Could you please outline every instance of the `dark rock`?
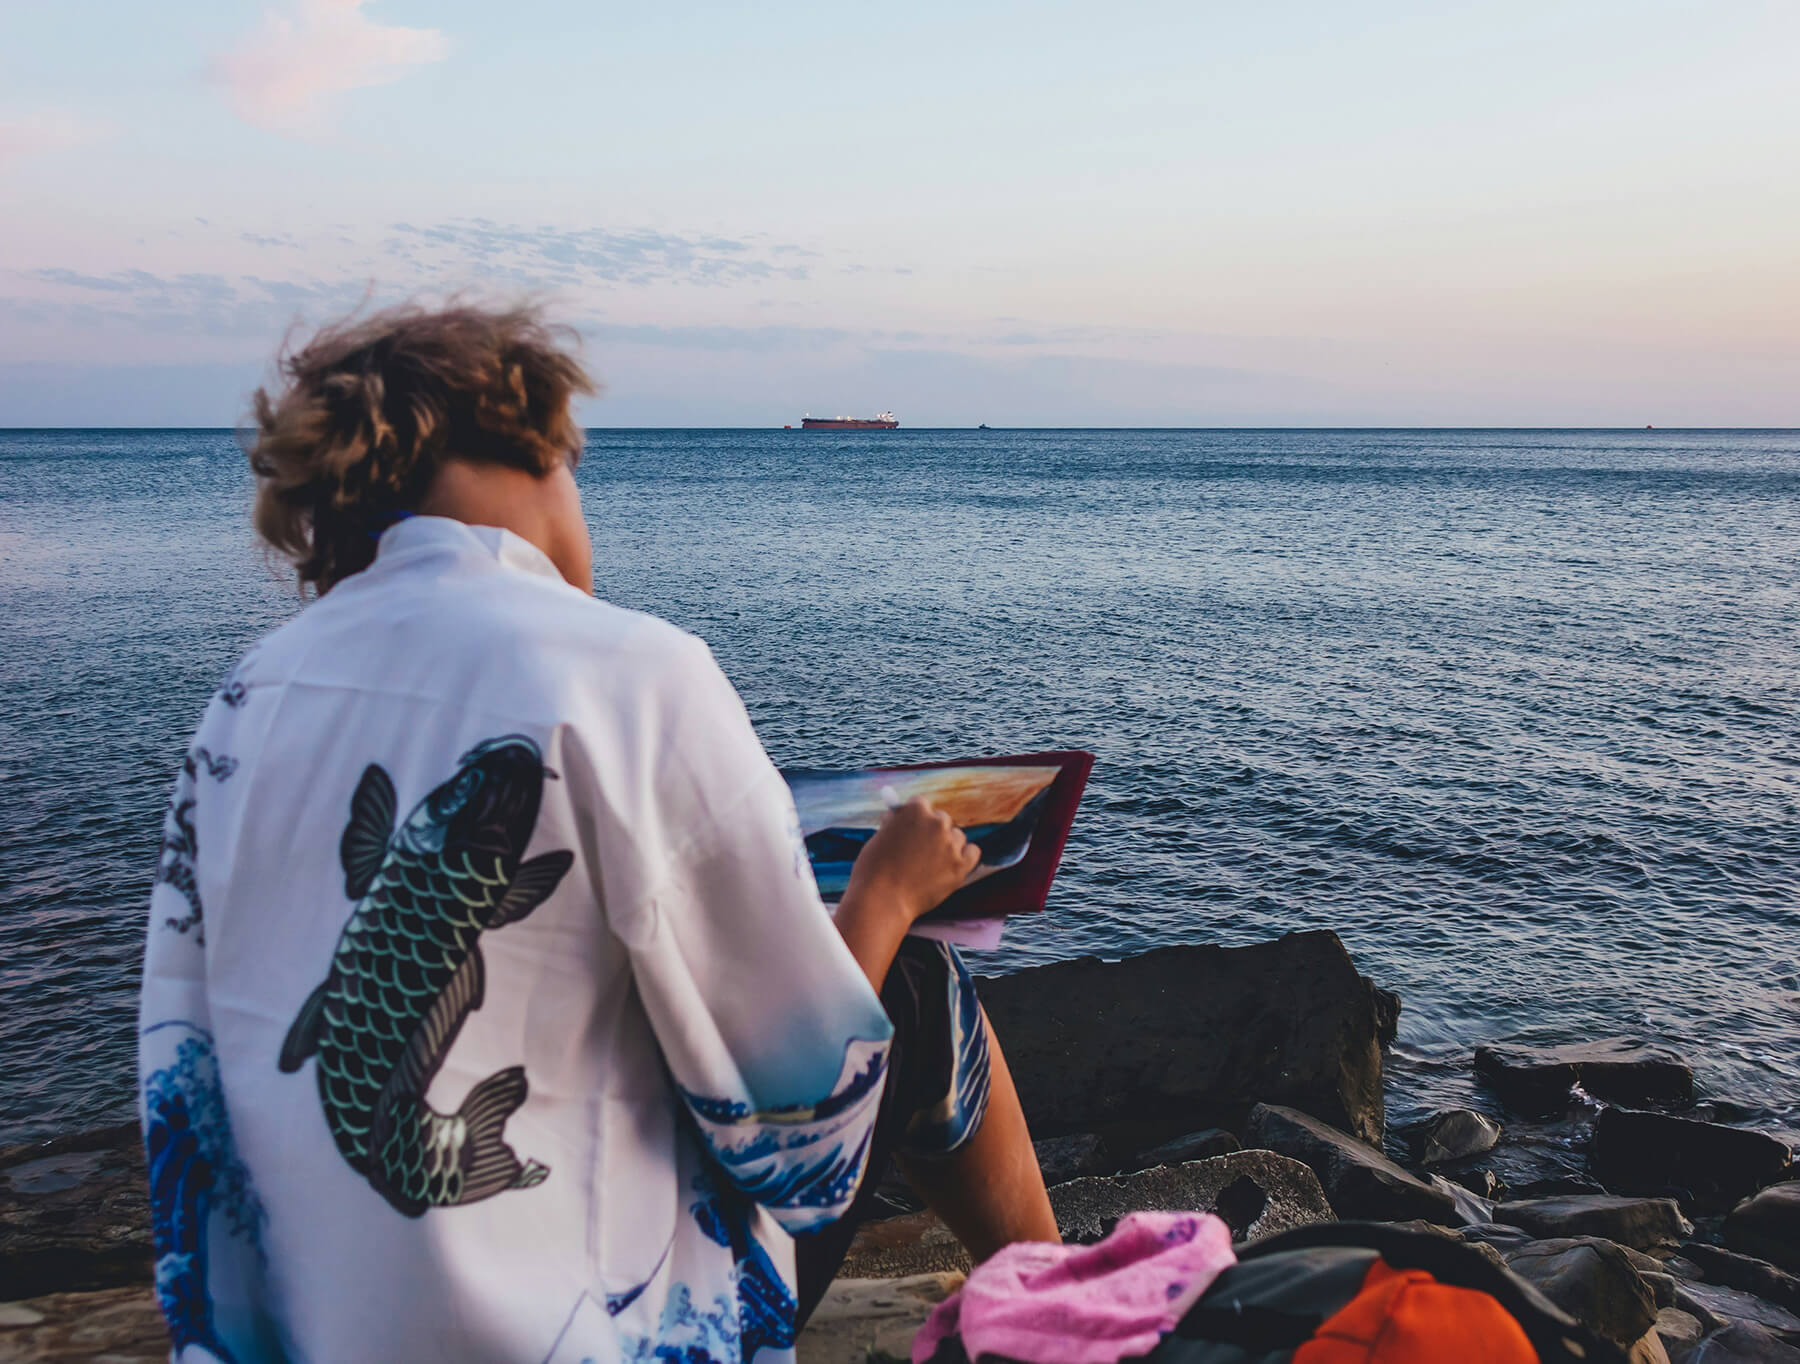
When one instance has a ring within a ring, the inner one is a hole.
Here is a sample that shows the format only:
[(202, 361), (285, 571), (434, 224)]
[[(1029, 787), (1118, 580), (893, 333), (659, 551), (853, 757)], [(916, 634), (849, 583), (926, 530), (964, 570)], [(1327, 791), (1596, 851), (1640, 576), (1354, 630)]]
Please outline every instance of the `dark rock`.
[(1506, 1186), (1492, 1169), (1464, 1167), (1452, 1173), (1443, 1175), (1475, 1195), (1491, 1203), (1499, 1201), (1508, 1195)]
[(144, 1159), (137, 1124), (124, 1125), (38, 1144), (0, 1148), (0, 1288), (8, 1300), (149, 1283), (153, 1256)]
[(1042, 1175), (1047, 1186), (1053, 1186), (1072, 1179), (1110, 1172), (1115, 1166), (1105, 1141), (1096, 1134), (1083, 1133), (1033, 1142)]
[(1492, 1222), (1494, 1207), (1491, 1201), (1480, 1198), (1461, 1185), (1448, 1180), (1434, 1173), (1426, 1179), (1430, 1186), (1450, 1196), (1454, 1204), (1459, 1225), (1484, 1225)]
[(1656, 1305), (1660, 1310), (1674, 1305), (1675, 1280), (1667, 1271), (1663, 1262), (1643, 1252), (1624, 1246), (1620, 1247), (1652, 1292)]
[(1131, 1171), (1162, 1165), (1179, 1164), (1225, 1154), (1241, 1149), (1239, 1141), (1230, 1132), (1214, 1128), (1188, 1134), (1138, 1153), (1128, 1164)]
[(1593, 1195), (1580, 1195), (1503, 1203), (1495, 1209), (1495, 1220), (1518, 1226), (1539, 1237), (1598, 1236), (1640, 1250), (1672, 1249), (1693, 1232), (1674, 1200)]
[(1609, 1188), (1628, 1193), (1653, 1193), (1675, 1188), (1686, 1190), (1697, 1207), (1722, 1209), (1761, 1188), (1789, 1177), (1793, 1155), (1785, 1144), (1762, 1133), (1657, 1113), (1610, 1107), (1599, 1114), (1589, 1161), (1594, 1175)]
[(1391, 1044), (1396, 1038), (1403, 1002), (1398, 993), (1375, 985), (1368, 977), (1364, 978), (1372, 994), (1375, 1010), (1375, 1023), (1378, 1040), (1383, 1045)]
[(1653, 1328), (1658, 1310), (1653, 1295), (1621, 1248), (1600, 1237), (1577, 1237), (1535, 1241), (1501, 1252), (1510, 1268), (1542, 1291), (1549, 1299), (1601, 1335), (1622, 1345), (1632, 1345)]
[(1031, 1129), (1044, 1136), (1100, 1130), (1121, 1119), (1181, 1119), (1190, 1126), (1236, 1126), (1251, 1105), (1264, 1100), (1299, 1107), (1374, 1143), (1383, 1136), (1382, 1064), (1375, 994), (1334, 934), (1317, 930), (1247, 947), (1189, 946), (1163, 948), (1111, 965), (1094, 958), (1059, 962), (977, 982), (980, 996), (1007, 1056)]
[(1769, 1261), (1791, 1273), (1800, 1274), (1800, 1181), (1789, 1181), (1763, 1189), (1734, 1208), (1723, 1224), (1723, 1239), (1733, 1248)]
[(1800, 1339), (1800, 1316), (1741, 1290), (1713, 1284), (1678, 1281), (1676, 1307), (1700, 1317), (1697, 1307), (1725, 1322), (1751, 1322), (1783, 1337)]
[(1489, 1223), (1465, 1225), (1457, 1230), (1458, 1237), (1466, 1242), (1487, 1244), (1503, 1251), (1530, 1243), (1535, 1238), (1521, 1228), (1490, 1222)]
[(1088, 1244), (1104, 1238), (1124, 1215), (1136, 1211), (1213, 1211), (1232, 1226), (1234, 1241), (1254, 1240), (1299, 1226), (1334, 1220), (1334, 1213), (1313, 1171), (1300, 1162), (1267, 1150), (1246, 1150), (1180, 1165), (1163, 1165), (1128, 1175), (1080, 1179), (1051, 1189), (1049, 1198), (1065, 1241)]
[(1485, 1153), (1497, 1144), (1502, 1134), (1501, 1126), (1491, 1118), (1469, 1109), (1452, 1109), (1441, 1111), (1406, 1131), (1408, 1144), (1415, 1158), (1425, 1165), (1435, 1165)]
[(1248, 1141), (1303, 1161), (1314, 1170), (1340, 1217), (1391, 1222), (1415, 1218), (1451, 1227), (1461, 1222), (1453, 1196), (1412, 1176), (1371, 1147), (1309, 1115), (1290, 1108), (1260, 1103), (1252, 1110), (1247, 1129)]
[(1515, 1199), (1542, 1197), (1566, 1193), (1606, 1191), (1588, 1175), (1586, 1153), (1591, 1143), (1593, 1119), (1598, 1110), (1578, 1107), (1548, 1121), (1520, 1120), (1506, 1124), (1500, 1143), (1488, 1152), (1435, 1166), (1437, 1172), (1459, 1182), (1490, 1175), (1500, 1187), (1495, 1195)]
[(1475, 1068), (1507, 1105), (1527, 1114), (1552, 1113), (1564, 1105), (1577, 1082), (1590, 1095), (1622, 1103), (1687, 1104), (1693, 1100), (1693, 1071), (1680, 1058), (1664, 1049), (1625, 1039), (1612, 1039), (1553, 1047), (1536, 1047), (1500, 1043), (1476, 1049)]
[(1683, 1246), (1683, 1254), (1703, 1271), (1707, 1281), (1748, 1292), (1795, 1312), (1800, 1312), (1800, 1279), (1761, 1259), (1701, 1242), (1690, 1242)]
[(1686, 1358), (1685, 1364), (1800, 1364), (1800, 1350), (1760, 1327), (1738, 1322), (1704, 1338)]
[(1702, 1335), (1702, 1325), (1696, 1318), (1673, 1307), (1667, 1307), (1659, 1310), (1654, 1328), (1673, 1364), (1682, 1364)]

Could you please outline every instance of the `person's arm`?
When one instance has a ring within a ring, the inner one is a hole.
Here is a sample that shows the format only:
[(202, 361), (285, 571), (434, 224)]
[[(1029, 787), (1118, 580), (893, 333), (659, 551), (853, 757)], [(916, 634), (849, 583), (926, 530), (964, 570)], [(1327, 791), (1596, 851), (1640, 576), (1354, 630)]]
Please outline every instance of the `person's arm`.
[(975, 853), (948, 823), (921, 806), (895, 811), (858, 861), (868, 860), (837, 926), (821, 903), (786, 785), (764, 753), (738, 697), (698, 642), (653, 686), (654, 705), (632, 723), (633, 755), (604, 778), (599, 763), (565, 763), (565, 778), (600, 783), (586, 799), (611, 808), (620, 823), (613, 861), (599, 857), (608, 920), (628, 952), (637, 991), (676, 1087), (713, 1159), (729, 1180), (795, 1233), (829, 1223), (846, 1210), (862, 1178), (884, 1083), (892, 1027), (875, 990), (908, 926), (962, 880)]
[(834, 919), (838, 930), (874, 990), (879, 994), (902, 940), (918, 918), (940, 904), (961, 885), (979, 862), (980, 852), (945, 813), (917, 798), (890, 811), (853, 864), (851, 877)]

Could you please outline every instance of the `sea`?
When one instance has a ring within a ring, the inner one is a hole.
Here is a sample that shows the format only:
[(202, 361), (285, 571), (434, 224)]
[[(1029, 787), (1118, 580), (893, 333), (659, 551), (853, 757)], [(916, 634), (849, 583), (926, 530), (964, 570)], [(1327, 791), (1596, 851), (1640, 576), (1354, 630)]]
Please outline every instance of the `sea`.
[[(888, 433), (592, 430), (579, 471), (602, 597), (665, 617), (708, 640), (780, 765), (847, 766), (1079, 746), (1099, 757), (1046, 914), (1012, 922), (1001, 947), (974, 960), (988, 974), (1082, 954), (1116, 959), (1166, 944), (1255, 942), (1300, 929), (1335, 930), (1362, 971), (1405, 998), (1387, 1096), (1392, 1119), (1472, 1098), (1469, 1057), (1480, 1042), (1640, 1036), (1688, 1056), (1704, 1093), (1765, 1125), (1800, 1124), (1800, 432), (1729, 430), (904, 430)], [(202, 706), (241, 652), (304, 605), (251, 535), (247, 462), (230, 430), (0, 430), (0, 1143), (30, 1140), (131, 1116), (137, 974), (162, 807)]]

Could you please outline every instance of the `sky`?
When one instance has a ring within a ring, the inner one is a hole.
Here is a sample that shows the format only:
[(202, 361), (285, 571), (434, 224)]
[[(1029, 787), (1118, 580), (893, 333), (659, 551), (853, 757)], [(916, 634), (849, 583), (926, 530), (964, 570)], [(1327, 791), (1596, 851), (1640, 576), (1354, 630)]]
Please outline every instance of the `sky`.
[(1800, 426), (1800, 0), (1516, 0), (1026, 3), (551, 4), (536, 0), (272, 0), (0, 2), (0, 425), (234, 425), (283, 343), (351, 310), (409, 297), (534, 298), (576, 329), (605, 393), (581, 412), (597, 426), (776, 426), (814, 415), (894, 410), (904, 425)]

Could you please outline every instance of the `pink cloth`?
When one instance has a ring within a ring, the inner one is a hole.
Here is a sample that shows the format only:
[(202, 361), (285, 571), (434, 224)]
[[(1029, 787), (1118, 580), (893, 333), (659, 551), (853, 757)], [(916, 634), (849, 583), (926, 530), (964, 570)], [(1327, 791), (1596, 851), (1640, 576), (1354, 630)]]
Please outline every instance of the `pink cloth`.
[(936, 1308), (913, 1341), (913, 1364), (926, 1364), (946, 1337), (959, 1334), (970, 1361), (992, 1354), (1036, 1364), (1107, 1364), (1151, 1350), (1224, 1270), (1236, 1262), (1227, 1225), (1210, 1214), (1141, 1212), (1128, 1215), (1102, 1243), (1083, 1247), (1030, 1242), (1011, 1244), (974, 1270), (963, 1288)]

